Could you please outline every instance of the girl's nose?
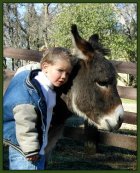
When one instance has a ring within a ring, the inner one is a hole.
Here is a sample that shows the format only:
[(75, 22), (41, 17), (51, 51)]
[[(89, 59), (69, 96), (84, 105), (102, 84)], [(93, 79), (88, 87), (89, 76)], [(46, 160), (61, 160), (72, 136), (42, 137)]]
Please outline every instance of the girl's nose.
[(66, 78), (66, 74), (67, 73), (63, 72), (61, 78), (64, 79)]

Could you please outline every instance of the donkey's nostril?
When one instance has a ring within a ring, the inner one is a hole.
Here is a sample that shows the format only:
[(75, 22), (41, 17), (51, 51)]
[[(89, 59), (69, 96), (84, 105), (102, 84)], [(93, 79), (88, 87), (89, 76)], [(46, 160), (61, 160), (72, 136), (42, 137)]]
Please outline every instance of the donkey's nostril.
[(109, 131), (114, 131), (118, 130), (121, 126), (123, 121), (123, 117), (121, 116), (119, 116), (117, 121), (113, 121), (113, 119), (107, 118), (105, 120), (107, 128)]
[(115, 129), (116, 129), (116, 130), (120, 128), (123, 122), (123, 117), (119, 116), (118, 122)]
[(123, 117), (121, 116), (119, 116), (118, 123), (121, 124), (123, 123)]
[(105, 120), (109, 131), (113, 131), (113, 130), (110, 124), (108, 119)]

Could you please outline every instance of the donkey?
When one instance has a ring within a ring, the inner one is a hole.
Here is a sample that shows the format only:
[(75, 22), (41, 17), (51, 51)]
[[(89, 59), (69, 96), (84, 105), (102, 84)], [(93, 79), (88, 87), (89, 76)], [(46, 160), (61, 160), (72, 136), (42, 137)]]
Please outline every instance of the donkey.
[[(56, 106), (54, 110), (54, 116), (53, 114), (52, 124), (54, 128), (50, 129), (50, 135), (52, 131), (50, 139), (50, 144), (46, 150), (47, 152), (53, 145), (51, 140), (55, 143), (62, 131), (60, 130), (63, 125), (66, 119), (72, 115), (72, 113), (76, 114), (83, 117), (88, 120), (89, 123), (93, 124), (95, 128), (109, 131), (113, 131), (119, 129), (123, 121), (124, 111), (122, 105), (122, 103), (117, 90), (117, 81), (116, 76), (117, 74), (113, 65), (110, 61), (105, 58), (105, 55), (109, 55), (110, 51), (102, 46), (103, 45), (99, 42), (99, 38), (98, 34), (95, 34), (90, 37), (88, 42), (79, 35), (76, 24), (71, 26), (72, 39), (74, 47), (74, 53), (77, 59), (76, 65), (75, 65), (67, 83), (58, 89), (57, 93), (60, 93), (60, 98), (58, 95)], [(53, 137), (54, 133), (57, 136)], [(59, 130), (53, 130), (58, 128)]]
[(71, 26), (72, 40), (74, 47), (74, 52), (76, 59), (75, 65), (69, 78), (68, 82), (61, 87), (56, 89), (57, 95), (56, 107), (54, 109), (54, 113), (51, 125), (49, 132), (49, 142), (46, 149), (47, 155), (51, 151), (62, 134), (63, 129), (65, 121), (68, 117), (72, 116), (72, 113), (76, 114), (85, 118), (98, 129), (101, 129), (109, 131), (113, 131), (119, 129), (123, 121), (124, 111), (122, 105), (122, 103), (117, 90), (117, 86), (116, 74), (117, 74), (113, 65), (110, 61), (104, 57), (109, 54), (109, 50), (104, 48), (100, 42), (99, 43), (99, 38), (98, 34), (95, 34), (90, 37), (88, 41), (87, 41), (80, 36), (77, 29), (77, 27), (75, 24)]
[(99, 42), (99, 37), (96, 33), (89, 38), (89, 41), (82, 39), (78, 32), (76, 25), (72, 25), (71, 32), (72, 32), (75, 55), (77, 56), (77, 62), (73, 70), (68, 82), (60, 88), (62, 95), (61, 97), (66, 104), (69, 109), (73, 112), (80, 116), (82, 116), (89, 119), (91, 123), (93, 123), (97, 128), (111, 131), (116, 130), (120, 127), (123, 121), (123, 116), (124, 112), (121, 100), (118, 93), (117, 88), (116, 72), (114, 67), (111, 62), (103, 56), (109, 54), (109, 50), (102, 47), (102, 46)]

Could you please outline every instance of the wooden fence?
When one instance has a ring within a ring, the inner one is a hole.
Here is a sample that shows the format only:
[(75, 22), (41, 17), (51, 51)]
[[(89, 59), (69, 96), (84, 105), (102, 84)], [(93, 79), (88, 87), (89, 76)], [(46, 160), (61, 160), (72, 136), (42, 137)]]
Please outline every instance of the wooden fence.
[[(64, 136), (72, 138), (81, 140), (81, 139), (90, 141), (90, 143), (97, 144), (95, 145), (101, 144), (123, 148), (136, 151), (137, 149), (137, 135), (129, 135), (118, 133), (111, 132), (99, 131), (97, 133), (96, 129), (94, 134), (92, 129), (92, 133), (91, 135), (91, 130), (85, 130), (85, 126), (83, 127), (76, 127), (78, 128), (70, 127), (65, 127)], [(3, 56), (6, 57), (17, 59), (29, 60), (32, 61), (39, 62), (42, 56), (42, 53), (34, 50), (26, 50), (26, 55), (24, 49), (8, 48), (4, 48), (3, 52)], [(136, 76), (136, 64), (131, 62), (113, 61), (112, 61), (118, 73), (132, 74), (132, 75)], [(136, 100), (137, 98), (137, 89), (135, 88), (129, 87), (117, 86), (118, 91), (121, 98), (131, 99), (132, 100)], [(124, 122), (125, 123), (137, 125), (137, 113), (136, 113), (125, 111)], [(14, 74), (14, 72), (5, 69), (4, 72), (4, 91), (7, 86), (9, 82), (9, 80)], [(91, 128), (93, 127), (89, 127), (87, 128)]]

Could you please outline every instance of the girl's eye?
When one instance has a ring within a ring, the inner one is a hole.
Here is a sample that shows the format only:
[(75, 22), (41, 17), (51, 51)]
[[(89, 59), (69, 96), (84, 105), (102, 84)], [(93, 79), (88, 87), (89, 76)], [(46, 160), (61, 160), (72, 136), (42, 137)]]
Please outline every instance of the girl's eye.
[(67, 77), (68, 76), (70, 75), (70, 73), (62, 69), (58, 69), (56, 70), (60, 73), (65, 73)]
[(69, 76), (71, 74), (67, 72), (66, 75)]
[(63, 70), (62, 69), (58, 69), (59, 72), (63, 72)]

